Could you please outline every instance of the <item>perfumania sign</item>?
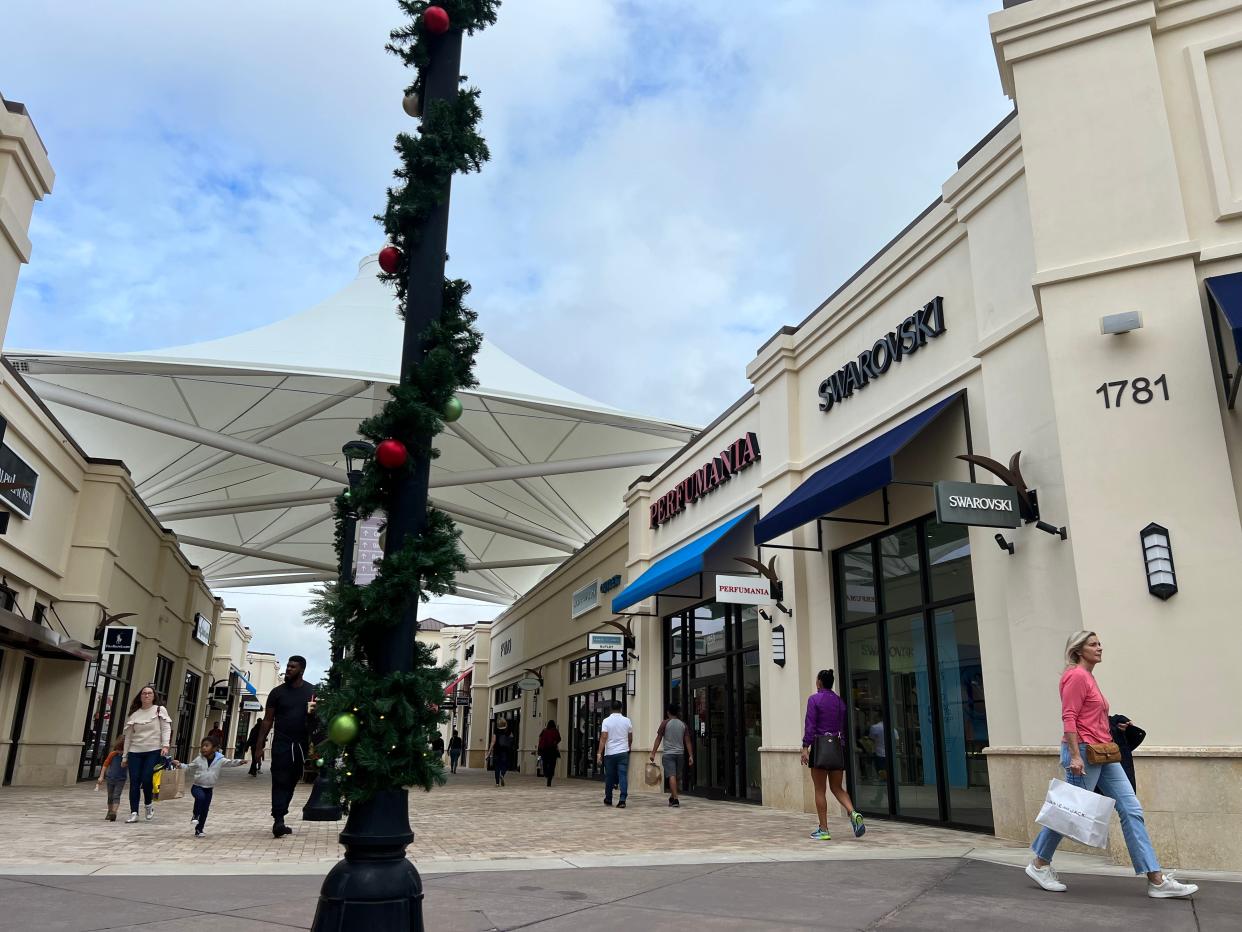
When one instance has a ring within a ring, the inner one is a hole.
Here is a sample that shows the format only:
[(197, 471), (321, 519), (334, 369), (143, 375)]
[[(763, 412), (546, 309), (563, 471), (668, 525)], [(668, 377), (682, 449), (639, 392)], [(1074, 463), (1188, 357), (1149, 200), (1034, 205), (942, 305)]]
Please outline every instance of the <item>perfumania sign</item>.
[(892, 365), (913, 354), (930, 340), (942, 335), (946, 330), (942, 297), (938, 296), (900, 323), (897, 327), (875, 342), (872, 347), (822, 381), (818, 389), (820, 410), (828, 412), (838, 403), (852, 396), (855, 390), (860, 390), (889, 371)]
[(684, 511), (687, 505), (694, 503), (729, 480), (739, 472), (756, 462), (761, 456), (756, 434), (748, 432), (697, 470), (685, 478), (650, 506), (650, 527), (655, 528)]

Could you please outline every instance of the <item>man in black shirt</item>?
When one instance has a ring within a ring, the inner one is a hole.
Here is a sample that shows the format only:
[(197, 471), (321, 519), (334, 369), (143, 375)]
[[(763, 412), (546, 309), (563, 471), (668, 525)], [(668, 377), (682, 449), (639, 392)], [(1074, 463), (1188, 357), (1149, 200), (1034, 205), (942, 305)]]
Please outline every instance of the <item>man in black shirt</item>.
[(314, 711), (314, 688), (303, 681), (306, 659), (295, 654), (288, 659), (283, 683), (274, 688), (269, 694), (258, 745), (258, 760), (262, 761), (268, 733), (274, 730), (271, 754), (273, 836), (279, 838), (293, 832), (284, 822), (295, 789), (303, 774), (310, 733), (310, 719)]

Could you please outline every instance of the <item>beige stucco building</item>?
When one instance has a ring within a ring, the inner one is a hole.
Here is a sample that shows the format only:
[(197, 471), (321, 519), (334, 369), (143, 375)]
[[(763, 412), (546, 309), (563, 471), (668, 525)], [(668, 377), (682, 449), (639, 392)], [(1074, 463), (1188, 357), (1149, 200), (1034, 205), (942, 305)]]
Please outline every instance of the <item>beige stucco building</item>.
[[(1083, 626), (1100, 632), (1106, 652), (1097, 676), (1112, 705), (1148, 732), (1136, 756), (1140, 799), (1163, 864), (1228, 869), (1242, 866), (1242, 747), (1235, 710), (1242, 704), (1242, 641), (1231, 633), (1235, 569), (1242, 561), (1242, 437), (1234, 405), (1242, 331), (1242, 251), (1242, 5), (1201, 0), (1034, 0), (1009, 4), (989, 20), (1002, 89), (1017, 109), (961, 159), (932, 204), (801, 323), (781, 329), (743, 365), (753, 388), (671, 460), (630, 488), (627, 515), (497, 619), (491, 628), (490, 716), (518, 717), (525, 768), (538, 723), (555, 716), (568, 739), (575, 692), (618, 689), (637, 728), (630, 791), (667, 700), (680, 701), (698, 746), (693, 792), (810, 812), (812, 786), (799, 762), (804, 706), (819, 669), (833, 669), (849, 708), (850, 784), (857, 806), (873, 815), (963, 826), (1028, 841), (1062, 735), (1057, 688), (1066, 636)], [(588, 683), (572, 682), (589, 633), (610, 619), (632, 628), (633, 695), (612, 667)], [(1019, 511), (1009, 528), (965, 523), (960, 510), (937, 519), (934, 482), (980, 482)], [(784, 600), (744, 606), (717, 592), (718, 576), (755, 574), (739, 557), (775, 560)], [(574, 619), (573, 594), (592, 581), (617, 575), (626, 584), (608, 608)], [(1036, 494), (1022, 501), (968, 454), (990, 457), (1004, 471), (1019, 450), (1019, 474), (1005, 479)], [(513, 689), (530, 670), (543, 677), (537, 691)]]
[[(200, 570), (187, 561), (176, 539), (142, 502), (123, 463), (89, 456), (35, 396), (18, 370), (5, 360), (0, 370), (0, 482), (13, 484), (0, 494), (0, 686), (0, 764), (3, 785), (66, 785), (95, 775), (124, 718), (124, 708), (142, 686), (151, 683), (173, 717), (175, 751), (183, 757), (204, 733), (213, 653), (223, 606), (208, 589)], [(35, 203), (50, 194), (55, 178), (42, 143), (24, 106), (0, 99), (0, 343), (7, 322), (20, 266), (31, 258), (33, 248), (27, 232)], [(132, 653), (102, 653), (103, 628), (109, 621), (133, 630)]]

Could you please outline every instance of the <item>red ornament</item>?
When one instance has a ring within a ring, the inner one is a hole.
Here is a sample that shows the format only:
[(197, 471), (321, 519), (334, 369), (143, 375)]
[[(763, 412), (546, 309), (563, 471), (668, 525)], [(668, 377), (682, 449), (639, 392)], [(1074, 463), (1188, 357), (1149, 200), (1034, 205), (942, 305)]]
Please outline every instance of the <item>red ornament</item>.
[(429, 6), (423, 14), (422, 19), (424, 25), (428, 32), (434, 35), (443, 35), (450, 27), (450, 20), (447, 12), (441, 6)]
[(391, 244), (382, 248), (378, 255), (379, 264), (382, 270), (388, 274), (395, 274), (399, 267), (402, 255), (400, 250)]
[(408, 455), (405, 445), (398, 440), (390, 438), (382, 441), (377, 445), (375, 455), (377, 461), (383, 468), (391, 470), (399, 468), (406, 463)]

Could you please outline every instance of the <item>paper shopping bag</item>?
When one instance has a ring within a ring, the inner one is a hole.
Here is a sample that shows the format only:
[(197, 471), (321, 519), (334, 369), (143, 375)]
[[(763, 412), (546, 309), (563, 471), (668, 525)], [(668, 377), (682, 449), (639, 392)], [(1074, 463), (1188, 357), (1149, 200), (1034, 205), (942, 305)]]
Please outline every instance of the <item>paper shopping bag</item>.
[(1067, 837), (1089, 846), (1099, 848), (1107, 848), (1110, 822), (1116, 802), (1109, 797), (1092, 792), (1059, 779), (1052, 779), (1043, 805), (1036, 819), (1037, 823)]

